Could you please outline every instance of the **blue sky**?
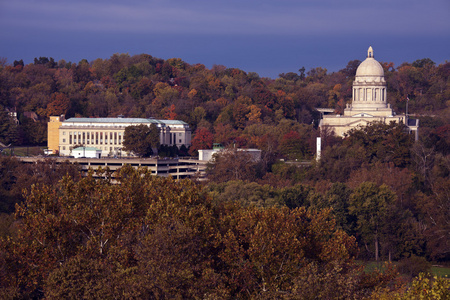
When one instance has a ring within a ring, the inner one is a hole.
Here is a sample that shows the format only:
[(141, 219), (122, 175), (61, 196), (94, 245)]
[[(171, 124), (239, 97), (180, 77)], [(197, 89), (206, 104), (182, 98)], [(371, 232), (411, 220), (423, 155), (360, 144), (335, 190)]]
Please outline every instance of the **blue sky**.
[(296, 72), (303, 66), (308, 70), (315, 67), (322, 67), (334, 71), (344, 68), (350, 60), (365, 58), (367, 48), (372, 44), (376, 60), (394, 62), (396, 66), (404, 62), (412, 62), (417, 59), (430, 58), (438, 64), (450, 59), (450, 0), (386, 0), (372, 1), (350, 0), (271, 0), (223, 0), (130, 0), (124, 1), (108, 0), (0, 0), (0, 57), (6, 57), (9, 63), (21, 59), (28, 63), (41, 56), (77, 62), (84, 58), (91, 61), (97, 58), (108, 58), (115, 53), (128, 53), (132, 55), (144, 53), (163, 59), (178, 57), (191, 64), (201, 63), (210, 68), (214, 63), (257, 73), (261, 76), (276, 78), (279, 73)]

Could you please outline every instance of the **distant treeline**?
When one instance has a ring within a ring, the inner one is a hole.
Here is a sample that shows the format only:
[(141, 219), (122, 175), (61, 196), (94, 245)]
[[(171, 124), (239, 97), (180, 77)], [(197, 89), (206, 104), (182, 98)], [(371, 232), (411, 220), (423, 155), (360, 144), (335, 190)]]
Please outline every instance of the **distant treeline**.
[[(255, 73), (218, 65), (208, 69), (202, 64), (191, 65), (178, 58), (164, 60), (145, 54), (132, 56), (125, 54), (114, 54), (111, 58), (75, 63), (44, 57), (36, 58), (32, 64), (24, 65), (22, 60), (0, 65), (0, 119), (4, 120), (4, 110), (17, 111), (20, 125), (0, 129), (0, 141), (6, 143), (12, 142), (16, 145), (43, 145), (46, 141), (46, 123), (50, 115), (65, 115), (69, 117), (114, 117), (121, 115), (128, 117), (151, 117), (183, 120), (191, 125), (195, 134), (199, 128), (208, 135), (207, 144), (211, 141), (225, 145), (233, 143), (243, 147), (257, 147), (259, 140), (256, 136), (260, 125), (276, 129), (278, 142), (292, 130), (302, 134), (302, 130), (312, 130), (318, 117), (315, 107), (330, 107), (340, 113), (351, 100), (354, 75), (360, 61), (350, 61), (346, 67), (338, 72), (328, 73), (326, 69), (319, 67), (307, 71), (303, 67), (296, 72), (282, 73), (277, 79), (261, 78)], [(404, 112), (407, 98), (409, 97), (409, 113), (445, 116), (448, 109), (450, 62), (437, 66), (429, 59), (421, 59), (411, 63), (405, 63), (397, 67), (392, 63), (382, 63), (388, 87), (388, 101), (398, 113)], [(194, 150), (203, 142), (194, 140)], [(313, 150), (306, 147), (304, 156)]]

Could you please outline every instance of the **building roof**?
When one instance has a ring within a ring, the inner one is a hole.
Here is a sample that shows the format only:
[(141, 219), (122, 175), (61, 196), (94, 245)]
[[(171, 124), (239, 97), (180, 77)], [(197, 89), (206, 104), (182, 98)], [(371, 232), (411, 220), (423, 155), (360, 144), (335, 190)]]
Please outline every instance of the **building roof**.
[(74, 151), (102, 151), (94, 147), (78, 147), (71, 150)]
[(187, 125), (187, 123), (183, 121), (179, 120), (161, 120), (149, 118), (150, 119), (142, 118), (71, 118), (64, 121), (63, 123), (119, 123), (127, 123), (150, 124), (155, 124), (178, 125)]
[(157, 120), (167, 125), (187, 125), (189, 124), (185, 122), (180, 120)]
[(159, 123), (158, 120), (153, 119), (135, 118), (72, 118), (65, 120), (64, 123), (68, 123), (72, 122), (77, 123)]

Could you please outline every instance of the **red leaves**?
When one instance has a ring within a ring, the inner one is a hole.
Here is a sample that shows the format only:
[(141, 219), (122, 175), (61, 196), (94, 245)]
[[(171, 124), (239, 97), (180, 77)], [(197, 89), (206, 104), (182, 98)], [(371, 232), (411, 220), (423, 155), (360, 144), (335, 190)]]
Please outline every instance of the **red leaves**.
[(196, 130), (194, 137), (191, 142), (191, 146), (189, 150), (190, 155), (194, 155), (197, 151), (197, 150), (204, 149), (211, 149), (213, 144), (213, 136), (211, 132), (206, 128), (201, 127)]

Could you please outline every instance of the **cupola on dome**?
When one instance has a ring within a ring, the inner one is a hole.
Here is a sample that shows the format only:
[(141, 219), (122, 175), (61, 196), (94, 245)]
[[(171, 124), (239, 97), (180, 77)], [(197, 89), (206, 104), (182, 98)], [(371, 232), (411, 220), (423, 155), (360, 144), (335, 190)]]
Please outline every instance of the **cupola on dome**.
[(367, 58), (361, 63), (357, 69), (356, 73), (356, 77), (362, 76), (363, 77), (384, 77), (384, 72), (383, 68), (380, 63), (376, 60), (374, 59), (372, 47), (369, 47), (368, 52)]

